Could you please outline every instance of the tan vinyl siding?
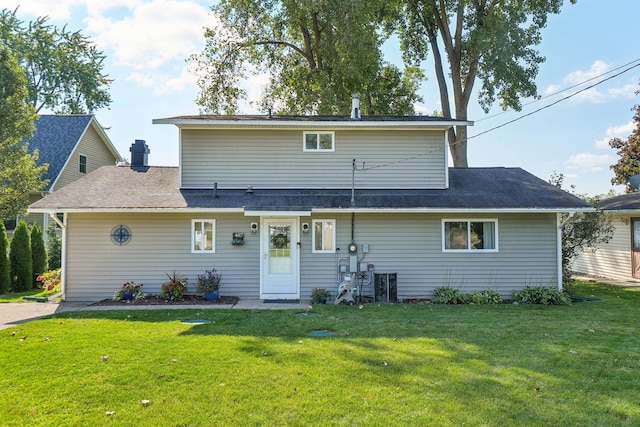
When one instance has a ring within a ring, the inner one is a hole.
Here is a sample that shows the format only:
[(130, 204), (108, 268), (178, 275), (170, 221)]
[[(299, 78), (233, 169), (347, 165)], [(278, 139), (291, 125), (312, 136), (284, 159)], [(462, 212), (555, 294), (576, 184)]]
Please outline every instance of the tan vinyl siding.
[[(361, 259), (363, 242), (369, 244), (369, 252), (362, 261), (374, 264), (376, 272), (396, 272), (398, 281), (398, 298), (433, 298), (433, 288), (447, 284), (464, 291), (491, 289), (499, 291), (504, 298), (511, 298), (513, 290), (527, 285), (538, 286), (557, 286), (556, 214), (466, 216), (462, 215), (443, 215), (447, 218), (498, 219), (499, 241), (499, 253), (442, 253), (441, 214), (355, 214), (355, 238)], [(311, 288), (324, 287), (334, 290), (337, 282), (336, 257), (332, 254), (313, 254), (303, 250), (301, 278), (303, 298), (310, 298)], [(339, 257), (348, 257), (347, 247), (351, 239), (351, 215), (337, 216), (337, 243), (341, 249)], [(303, 234), (302, 248), (311, 246), (311, 236)], [(317, 218), (332, 219), (330, 215), (323, 214)], [(371, 288), (366, 288), (365, 295), (371, 295)]]
[(244, 188), (249, 185), (258, 188), (317, 188), (350, 189), (352, 181), (352, 160), (356, 159), (359, 168), (365, 161), (365, 168), (382, 165), (386, 166), (355, 173), (355, 188), (446, 188), (446, 155), (443, 131), (373, 131), (335, 130), (335, 152), (303, 152), (303, 130), (186, 130), (181, 132), (182, 188), (212, 188), (215, 182), (222, 188)]
[[(110, 297), (126, 281), (133, 280), (144, 284), (145, 292), (158, 294), (166, 273), (175, 271), (185, 275), (193, 282), (200, 273), (215, 266), (223, 276), (221, 294), (250, 299), (259, 299), (260, 277), (260, 233), (252, 234), (249, 225), (257, 219), (235, 214), (136, 213), (92, 214), (70, 213), (68, 217), (67, 300), (97, 300)], [(369, 252), (362, 261), (375, 264), (375, 272), (397, 272), (399, 298), (433, 298), (433, 288), (447, 284), (465, 291), (492, 289), (499, 291), (505, 298), (510, 298), (513, 290), (528, 285), (556, 286), (557, 277), (556, 214), (531, 214), (489, 215), (487, 219), (497, 218), (499, 233), (499, 253), (442, 253), (441, 214), (411, 214), (355, 214), (354, 233), (361, 258), (363, 243), (369, 244)], [(348, 257), (347, 245), (351, 242), (351, 214), (317, 214), (299, 219), (301, 224), (316, 219), (336, 219), (338, 255), (327, 253), (313, 254), (311, 245), (312, 233), (300, 233), (301, 298), (308, 301), (313, 288), (320, 287), (335, 291), (337, 284), (337, 258)], [(190, 248), (191, 222), (193, 218), (216, 219), (216, 254), (192, 254)], [(110, 231), (119, 224), (127, 225), (132, 231), (132, 240), (126, 246), (115, 246), (110, 239)], [(244, 232), (244, 246), (231, 245), (232, 232)], [(468, 218), (460, 215), (443, 215), (447, 218)], [(372, 294), (369, 287), (364, 295)], [(482, 219), (477, 214), (471, 219)]]
[[(594, 252), (585, 252), (579, 255), (575, 260), (572, 266), (572, 271), (578, 273), (623, 280), (632, 279), (631, 252), (631, 224), (629, 216), (613, 215), (613, 223), (615, 230), (612, 239), (606, 244), (601, 246)], [(622, 221), (626, 219), (626, 224)]]
[[(74, 181), (82, 177), (100, 167), (106, 165), (114, 165), (117, 160), (107, 147), (97, 131), (90, 125), (76, 147), (51, 190), (56, 191)], [(87, 169), (85, 174), (79, 172), (79, 160), (81, 154), (87, 157)]]
[[(144, 292), (159, 294), (161, 285), (166, 279), (166, 274), (175, 271), (184, 275), (193, 283), (206, 269), (217, 268), (223, 275), (221, 294), (257, 299), (259, 295), (259, 235), (249, 233), (250, 219), (239, 215), (181, 214), (151, 213), (75, 214), (71, 213), (68, 217), (67, 300), (95, 300), (109, 298), (125, 282), (131, 280), (144, 284)], [(216, 254), (191, 254), (191, 222), (193, 218), (216, 219)], [(111, 242), (110, 235), (112, 228), (122, 223), (131, 229), (132, 239), (127, 245), (117, 246)], [(245, 244), (241, 246), (232, 246), (232, 232), (245, 232)], [(189, 291), (193, 292), (196, 287), (190, 286)]]

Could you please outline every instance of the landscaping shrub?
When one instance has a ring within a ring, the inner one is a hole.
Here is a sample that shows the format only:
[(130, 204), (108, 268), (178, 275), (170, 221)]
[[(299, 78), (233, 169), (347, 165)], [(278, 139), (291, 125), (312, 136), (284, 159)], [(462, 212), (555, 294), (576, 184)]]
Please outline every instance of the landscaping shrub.
[(188, 279), (175, 272), (171, 275), (167, 274), (169, 280), (161, 285), (161, 298), (170, 301), (180, 301), (184, 300), (184, 293), (186, 292), (188, 283)]
[(434, 298), (433, 302), (437, 304), (466, 304), (472, 301), (471, 300), (472, 296), (468, 294), (464, 294), (459, 290), (453, 288), (449, 286), (443, 286), (434, 289), (434, 293), (436, 297)]
[(526, 285), (521, 291), (514, 292), (514, 301), (525, 304), (561, 305), (567, 305), (571, 304), (571, 299), (568, 294), (553, 287), (539, 287)]
[(474, 292), (471, 298), (471, 302), (475, 304), (502, 304), (503, 300), (500, 294), (493, 290), (482, 290), (484, 291)]
[(9, 291), (11, 286), (11, 282), (10, 267), (8, 255), (8, 241), (4, 224), (0, 220), (0, 294), (5, 293)]
[(33, 276), (33, 285), (35, 288), (38, 284), (37, 277), (47, 271), (47, 254), (42, 231), (37, 225), (34, 225), (30, 233)]
[(14, 231), (10, 246), (10, 272), (12, 279), (12, 289), (14, 292), (27, 291), (32, 287), (33, 279), (33, 274), (31, 248), (30, 236), (25, 221), (20, 221)]
[(49, 225), (47, 229), (48, 241), (47, 247), (48, 257), (48, 267), (51, 269), (56, 269), (61, 268), (61, 241), (60, 237), (56, 233), (57, 228), (56, 224), (52, 222)]

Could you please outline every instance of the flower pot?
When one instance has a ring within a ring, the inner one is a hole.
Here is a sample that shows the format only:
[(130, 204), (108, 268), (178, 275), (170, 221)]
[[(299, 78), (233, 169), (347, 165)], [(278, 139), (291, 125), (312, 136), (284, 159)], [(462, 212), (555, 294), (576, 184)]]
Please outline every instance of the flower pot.
[(132, 301), (134, 297), (132, 292), (126, 292), (126, 291), (122, 293), (123, 299), (124, 300), (128, 301)]
[(207, 292), (204, 296), (206, 301), (214, 301), (219, 299), (219, 290), (214, 290), (216, 291)]

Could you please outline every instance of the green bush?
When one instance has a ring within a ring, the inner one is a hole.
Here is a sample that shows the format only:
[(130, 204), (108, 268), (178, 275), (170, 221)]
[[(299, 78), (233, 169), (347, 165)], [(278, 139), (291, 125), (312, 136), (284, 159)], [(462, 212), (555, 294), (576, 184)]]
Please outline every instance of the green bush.
[(25, 221), (20, 221), (14, 231), (10, 246), (10, 269), (12, 280), (12, 290), (15, 292), (27, 291), (32, 287), (33, 279), (33, 274), (30, 237)]
[(435, 298), (434, 298), (433, 302), (437, 304), (468, 304), (471, 300), (472, 296), (468, 294), (464, 294), (459, 290), (453, 288), (449, 286), (443, 286), (434, 289)]
[(50, 269), (56, 269), (61, 268), (61, 241), (60, 237), (56, 234), (57, 228), (56, 223), (51, 222), (47, 228), (48, 242), (47, 246), (48, 258), (48, 265)]
[(474, 292), (471, 298), (471, 302), (475, 304), (500, 304), (504, 301), (501, 296), (497, 291), (491, 290), (482, 290), (484, 291)]
[(47, 271), (47, 254), (42, 231), (37, 225), (34, 225), (30, 233), (33, 277), (33, 286), (37, 286), (38, 282), (37, 277)]
[(184, 293), (187, 291), (188, 279), (175, 272), (171, 275), (167, 274), (169, 280), (161, 285), (161, 298), (162, 298), (168, 301), (180, 301), (184, 300)]
[(531, 286), (528, 285), (520, 291), (514, 292), (514, 301), (525, 304), (561, 305), (567, 305), (571, 304), (571, 299), (568, 294), (553, 287)]
[(8, 255), (8, 238), (7, 240), (6, 230), (2, 221), (0, 221), (0, 294), (5, 293), (9, 291), (11, 286), (11, 282), (10, 267)]

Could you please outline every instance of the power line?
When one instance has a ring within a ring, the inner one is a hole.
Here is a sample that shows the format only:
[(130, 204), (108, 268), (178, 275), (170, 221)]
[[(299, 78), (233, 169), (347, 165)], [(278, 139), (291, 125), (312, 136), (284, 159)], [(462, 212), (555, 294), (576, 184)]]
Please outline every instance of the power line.
[[(472, 136), (470, 136), (463, 140), (453, 142), (447, 145), (449, 147), (459, 144), (506, 126), (549, 108), (557, 104), (595, 87), (607, 81), (615, 78), (635, 68), (640, 67), (640, 63), (637, 63), (615, 74), (577, 91), (558, 100), (552, 103), (539, 108), (533, 111), (482, 132)], [(373, 166), (364, 167), (360, 170), (364, 171), (390, 166), (397, 164), (403, 163), (429, 155), (446, 148), (447, 146), (433, 149), (423, 153), (405, 158), (395, 161)], [(605, 73), (600, 76), (587, 80), (571, 87), (579, 86), (587, 82), (595, 79), (608, 73)], [(632, 64), (640, 60), (639, 58), (627, 64)], [(621, 67), (616, 68), (620, 69)], [(567, 89), (562, 90), (566, 91)]]

